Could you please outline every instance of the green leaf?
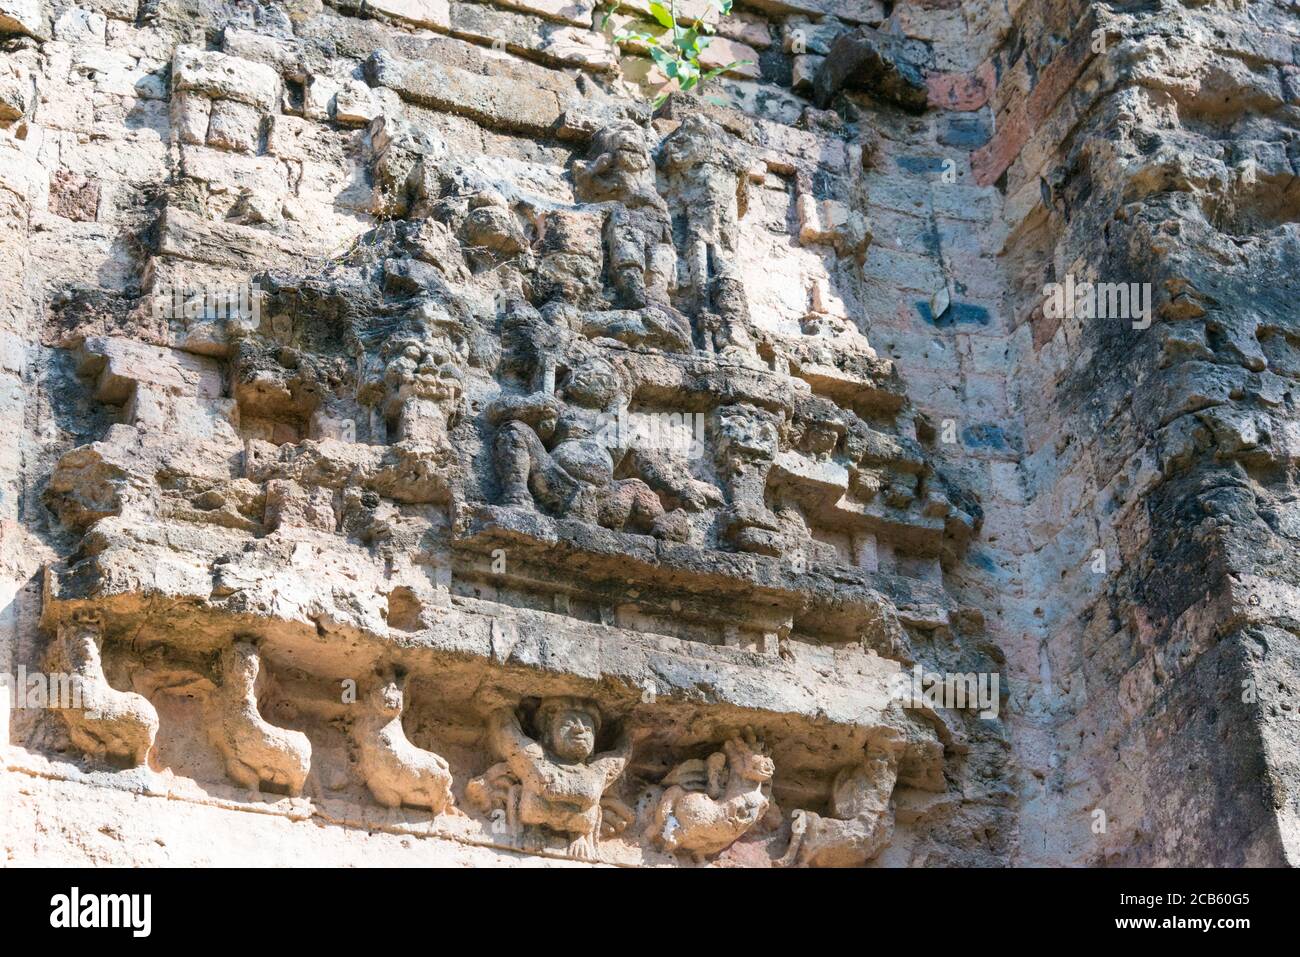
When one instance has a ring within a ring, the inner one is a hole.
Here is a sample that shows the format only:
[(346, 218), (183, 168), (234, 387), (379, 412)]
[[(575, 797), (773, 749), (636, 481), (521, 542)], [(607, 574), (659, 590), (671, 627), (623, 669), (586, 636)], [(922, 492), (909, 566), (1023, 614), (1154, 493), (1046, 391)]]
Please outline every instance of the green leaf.
[(660, 25), (670, 29), (675, 26), (675, 19), (668, 9), (661, 4), (653, 0), (648, 5), (649, 12)]
[(703, 75), (702, 79), (707, 80), (715, 77), (740, 66), (749, 65), (754, 62), (750, 60), (744, 60), (733, 62), (710, 70)]
[(656, 45), (651, 47), (649, 52), (655, 63), (667, 74), (668, 64), (676, 63), (676, 59), (668, 51), (661, 47)]
[(658, 39), (656, 35), (628, 30), (622, 30), (615, 33), (613, 38), (616, 43), (636, 42), (648, 45), (654, 45), (658, 43)]
[(621, 8), (621, 0), (618, 0), (611, 8), (607, 10), (600, 24), (600, 30), (603, 31), (613, 15)]
[[(675, 90), (688, 92), (728, 71), (752, 64), (752, 60), (737, 61), (705, 71), (700, 62), (700, 56), (711, 43), (716, 24), (704, 21), (715, 12), (725, 17), (732, 13), (734, 0), (708, 0), (703, 13), (690, 24), (680, 21), (677, 16), (678, 0), (648, 0), (645, 8), (661, 28), (669, 29), (672, 33), (655, 35), (624, 30), (613, 37), (616, 43), (637, 43), (645, 46), (655, 64), (670, 81), (653, 100), (656, 109), (664, 104), (672, 92), (666, 87), (675, 83)], [(602, 0), (613, 5), (602, 26), (619, 7), (623, 0)], [(727, 102), (711, 99), (710, 102)]]

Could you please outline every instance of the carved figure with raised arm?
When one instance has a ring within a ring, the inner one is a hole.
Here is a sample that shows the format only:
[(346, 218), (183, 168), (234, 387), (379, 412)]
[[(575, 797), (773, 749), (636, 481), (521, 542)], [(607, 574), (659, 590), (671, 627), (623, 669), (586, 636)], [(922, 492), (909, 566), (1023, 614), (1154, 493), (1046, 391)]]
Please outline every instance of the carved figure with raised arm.
[(507, 823), (516, 830), (532, 826), (565, 835), (569, 839), (568, 852), (585, 859), (596, 858), (603, 817), (602, 804), (608, 790), (622, 775), (632, 754), (632, 736), (625, 731), (611, 751), (594, 754), (601, 723), (600, 709), (590, 700), (568, 697), (544, 699), (534, 718), (540, 736), (536, 741), (523, 732), (515, 708), (500, 709), (489, 718), (489, 741), (502, 761), (471, 782), (466, 795), (483, 810), (504, 809)]

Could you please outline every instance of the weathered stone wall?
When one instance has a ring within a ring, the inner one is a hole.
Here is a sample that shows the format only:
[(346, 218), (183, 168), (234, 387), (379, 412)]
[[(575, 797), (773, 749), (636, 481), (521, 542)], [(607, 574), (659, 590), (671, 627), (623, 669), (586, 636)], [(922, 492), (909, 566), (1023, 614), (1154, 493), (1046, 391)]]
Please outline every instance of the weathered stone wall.
[[(972, 157), (976, 181), (998, 184), (1005, 198), (1007, 310), (1013, 318), (1011, 377), (1024, 420), (1021, 478), (1026, 502), (1020, 537), (1033, 587), (1027, 590), (1041, 678), (1027, 701), (1017, 754), (1028, 773), (1019, 846), (1025, 862), (1100, 864), (1280, 864), (1294, 859), (1295, 770), (1293, 598), (1287, 598), (1295, 426), (1290, 387), (1293, 335), (1286, 305), (1295, 276), (1293, 215), (1296, 21), (1288, 4), (1161, 4), (1131, 11), (1099, 4), (1025, 4), (1000, 55), (994, 137)], [(1043, 287), (1069, 278), (1074, 282), (1151, 283), (1150, 317), (1059, 316), (1044, 307)]]
[[(677, 95), (651, 114), (655, 70), (640, 50), (617, 48), (592, 5), (529, 0), (312, 4), (0, 3), (0, 180), (4, 466), (0, 470), (0, 668), (80, 675), (90, 707), (7, 711), (4, 844), (9, 862), (198, 863), (532, 863), (949, 865), (1284, 862), (1296, 840), (1289, 520), (1291, 203), (1295, 15), (1282, 5), (1166, 4), (1132, 13), (1093, 3), (760, 1), (722, 20), (706, 66), (751, 59), (715, 81), (727, 107)], [(1071, 280), (1153, 283), (1153, 322), (1049, 316), (1042, 289)], [(908, 701), (897, 680), (912, 671), (1001, 677), (998, 717)], [(255, 315), (187, 309), (173, 290), (259, 287)], [(646, 17), (634, 2), (614, 14), (615, 27)]]

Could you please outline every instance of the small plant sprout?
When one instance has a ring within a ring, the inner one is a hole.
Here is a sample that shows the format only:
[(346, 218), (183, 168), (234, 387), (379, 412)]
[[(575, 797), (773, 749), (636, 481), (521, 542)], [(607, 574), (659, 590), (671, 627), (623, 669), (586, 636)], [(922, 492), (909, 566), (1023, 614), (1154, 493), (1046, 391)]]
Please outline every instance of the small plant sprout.
[[(752, 60), (740, 60), (706, 70), (701, 65), (700, 58), (713, 39), (714, 25), (704, 22), (710, 11), (716, 11), (721, 18), (730, 15), (734, 0), (708, 0), (708, 8), (688, 26), (678, 20), (675, 0), (669, 0), (668, 6), (652, 0), (648, 4), (649, 14), (669, 33), (659, 34), (630, 30), (618, 30), (613, 35), (613, 41), (620, 46), (646, 47), (655, 63), (671, 83), (675, 81), (677, 90), (688, 93), (723, 73), (741, 66), (752, 64)], [(619, 0), (605, 15), (601, 24), (602, 31), (622, 4)], [(656, 109), (665, 102), (672, 91), (665, 88), (654, 99), (653, 104)]]

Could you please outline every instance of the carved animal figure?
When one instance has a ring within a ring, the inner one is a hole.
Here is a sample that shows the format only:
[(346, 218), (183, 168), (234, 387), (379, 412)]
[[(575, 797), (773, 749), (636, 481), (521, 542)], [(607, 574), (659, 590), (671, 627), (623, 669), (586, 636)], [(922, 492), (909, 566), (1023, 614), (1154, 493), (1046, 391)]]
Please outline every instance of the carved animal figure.
[(723, 750), (703, 760), (697, 759), (680, 763), (663, 781), (668, 787), (661, 797), (654, 814), (654, 838), (669, 852), (686, 851), (697, 863), (728, 848), (764, 816), (770, 805), (770, 784), (775, 765), (751, 729), (746, 729), (742, 736), (733, 737), (723, 745)]
[(868, 755), (861, 763), (843, 768), (836, 776), (832, 785), (830, 817), (824, 817), (814, 812), (800, 809), (792, 812), (792, 842), (776, 866), (826, 867), (855, 867), (867, 863), (889, 844), (893, 832), (894, 820), (891, 798), (898, 772), (898, 758), (894, 751)]
[(305, 734), (271, 725), (262, 718), (257, 705), (255, 686), (261, 667), (260, 655), (252, 642), (236, 641), (221, 654), (222, 683), (209, 700), (209, 738), (225, 758), (227, 774), (241, 786), (297, 796), (301, 793), (310, 767), (311, 745)]
[(376, 801), (385, 807), (394, 808), (405, 805), (430, 809), (436, 815), (452, 807), (452, 777), (448, 763), (439, 755), (416, 747), (406, 737), (401, 718), (405, 703), (406, 677), (390, 670), (382, 676), (378, 685), (369, 695), (363, 712), (353, 725), (352, 734), (358, 750), (359, 770)]
[(81, 708), (59, 708), (73, 745), (84, 753), (95, 757), (127, 762), (132, 766), (143, 765), (153, 745), (159, 726), (157, 712), (147, 699), (136, 693), (118, 691), (109, 685), (104, 672), (101, 653), (102, 641), (101, 622), (93, 616), (80, 616), (71, 622), (61, 625), (58, 632), (58, 654), (62, 656), (62, 665), (74, 681), (74, 693), (79, 691)]

